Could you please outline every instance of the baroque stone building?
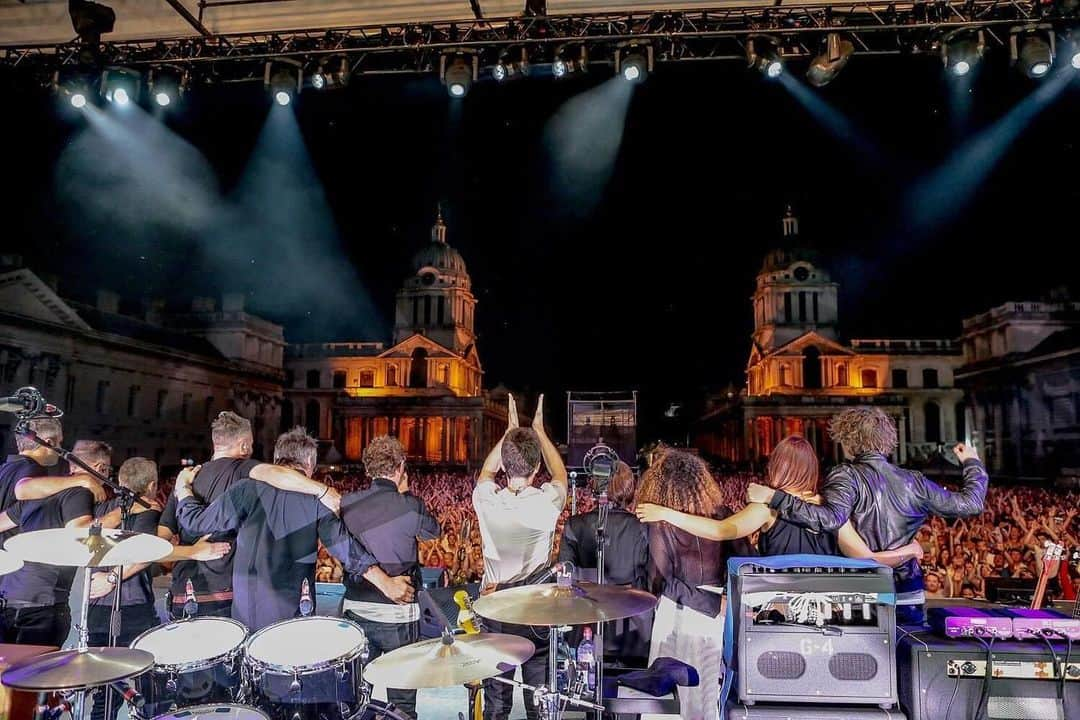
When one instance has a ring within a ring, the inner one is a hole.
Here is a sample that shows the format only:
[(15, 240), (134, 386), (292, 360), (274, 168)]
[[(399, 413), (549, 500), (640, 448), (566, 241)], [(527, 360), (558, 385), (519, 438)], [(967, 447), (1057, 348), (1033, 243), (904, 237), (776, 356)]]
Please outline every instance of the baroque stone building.
[[(279, 429), (282, 397), (282, 360), (285, 344), (281, 327), (245, 312), (243, 295), (226, 295), (219, 309), (213, 299), (197, 298), (186, 312), (166, 312), (164, 302), (146, 302), (140, 315), (120, 313), (120, 298), (113, 292), (99, 291), (95, 306), (61, 298), (54, 287), (28, 269), (8, 266), (0, 275), (0, 379), (4, 395), (31, 384), (65, 412), (62, 420), (67, 445), (80, 438), (102, 439), (113, 445), (117, 462), (134, 455), (147, 456), (169, 466), (182, 458), (205, 459), (210, 451), (209, 425), (216, 413), (230, 408), (253, 421), (257, 457), (265, 457)], [(0, 416), (4, 448), (13, 453), (13, 415)]]
[(381, 340), (293, 345), (288, 348), (283, 424), (298, 423), (332, 446), (343, 462), (356, 462), (372, 436), (392, 433), (402, 441), (412, 461), (464, 465), (481, 463), (491, 446), (506, 428), (506, 394), (504, 390), (485, 391), (482, 386), (483, 372), (476, 345), (475, 318), (476, 299), (471, 292), (471, 280), (461, 254), (447, 243), (447, 227), (439, 214), (428, 241), (412, 258), (410, 273), (397, 295), (393, 338), (389, 344)]
[(954, 385), (954, 372), (961, 363), (959, 347), (950, 339), (859, 339), (844, 341), (839, 333), (838, 304), (839, 286), (821, 264), (818, 254), (801, 242), (797, 217), (789, 210), (783, 221), (783, 247), (769, 252), (757, 277), (752, 302), (754, 324), (744, 389), (730, 389), (711, 398), (693, 431), (695, 445), (706, 453), (730, 462), (756, 462), (767, 456), (778, 441), (791, 433), (807, 436), (823, 460), (838, 461), (841, 452), (827, 436), (828, 419), (847, 406), (865, 404), (878, 406), (895, 418), (901, 442), (896, 455), (900, 462), (927, 460), (940, 448), (965, 436), (962, 392)]

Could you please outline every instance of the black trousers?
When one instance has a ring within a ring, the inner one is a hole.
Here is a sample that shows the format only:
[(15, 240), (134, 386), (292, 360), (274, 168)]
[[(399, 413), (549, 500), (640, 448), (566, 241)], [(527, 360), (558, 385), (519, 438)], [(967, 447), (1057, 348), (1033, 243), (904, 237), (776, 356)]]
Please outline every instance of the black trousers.
[[(405, 623), (384, 623), (371, 621), (361, 617), (350, 611), (345, 611), (345, 617), (361, 626), (368, 642), (369, 654), (369, 662), (395, 649), (415, 643), (419, 640), (419, 622)], [(400, 712), (411, 718), (416, 718), (416, 690), (387, 688), (387, 700), (396, 706)]]
[(67, 639), (71, 625), (70, 606), (66, 603), (47, 606), (39, 606), (15, 608), (8, 608), (3, 611), (3, 642), (28, 645), (40, 645), (61, 647)]
[[(524, 683), (535, 687), (548, 685), (547, 670), (549, 655), (549, 629), (544, 627), (534, 627), (498, 622), (485, 618), (484, 622), (487, 632), (512, 634), (532, 641), (536, 649), (535, 654), (521, 666)], [(483, 682), (484, 702), (483, 714), (484, 720), (507, 720), (512, 709), (514, 687), (497, 681), (489, 679)], [(524, 697), (527, 720), (538, 720), (539, 714), (535, 704), (532, 691), (525, 691)], [(515, 672), (511, 671), (500, 676), (507, 679), (513, 679)]]
[[(150, 603), (121, 607), (120, 626), (116, 647), (128, 647), (134, 639), (147, 630), (160, 624), (154, 605)], [(94, 604), (89, 608), (88, 623), (90, 632), (88, 641), (90, 646), (109, 646), (109, 623), (112, 606)], [(119, 708), (123, 701), (119, 695), (107, 687), (96, 693), (91, 716), (92, 720), (102, 720), (105, 716), (105, 693), (113, 693), (110, 720), (116, 718)]]

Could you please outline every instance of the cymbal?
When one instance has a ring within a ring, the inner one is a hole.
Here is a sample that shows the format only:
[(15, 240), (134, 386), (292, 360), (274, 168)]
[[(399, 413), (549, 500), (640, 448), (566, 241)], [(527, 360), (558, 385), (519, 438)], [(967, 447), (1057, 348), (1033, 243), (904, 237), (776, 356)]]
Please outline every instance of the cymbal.
[(5, 549), (24, 561), (62, 566), (91, 567), (130, 565), (155, 561), (172, 553), (171, 543), (154, 535), (114, 529), (102, 529), (100, 537), (89, 538), (90, 528), (60, 528), (21, 533), (5, 542)]
[(364, 668), (364, 680), (373, 684), (399, 689), (412, 689), (450, 687), (493, 677), (513, 669), (529, 659), (535, 653), (535, 646), (530, 640), (513, 635), (492, 633), (477, 633), (428, 640), (399, 648), (377, 658)]
[(124, 648), (113, 648), (97, 647), (82, 651), (74, 650), (53, 652), (37, 656), (13, 665), (4, 671), (0, 681), (3, 685), (25, 691), (51, 691), (85, 689), (140, 675), (154, 665), (154, 656), (149, 652)]
[(0, 575), (8, 574), (18, 570), (24, 565), (23, 560), (4, 550), (0, 550)]
[(552, 626), (588, 624), (624, 618), (639, 615), (655, 607), (658, 599), (644, 591), (620, 586), (581, 582), (563, 588), (555, 583), (521, 586), (503, 590), (478, 598), (472, 605), (477, 615), (498, 621), (526, 625)]

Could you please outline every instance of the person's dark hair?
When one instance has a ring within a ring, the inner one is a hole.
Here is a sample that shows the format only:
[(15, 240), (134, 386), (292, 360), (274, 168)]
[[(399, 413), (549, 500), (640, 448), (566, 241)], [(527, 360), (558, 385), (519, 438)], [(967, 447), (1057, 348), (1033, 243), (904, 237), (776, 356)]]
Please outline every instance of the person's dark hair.
[(897, 447), (898, 441), (897, 429), (894, 420), (878, 407), (855, 407), (846, 410), (830, 419), (829, 428), (830, 437), (835, 441), (841, 443), (851, 454), (879, 453), (888, 456)]
[[(41, 438), (56, 446), (62, 438), (62, 429), (61, 422), (55, 418), (38, 418), (29, 421), (29, 428)], [(15, 441), (18, 452), (26, 452), (38, 447), (37, 443), (26, 436), (16, 435)]]
[(618, 461), (615, 465), (612, 475), (609, 480), (607, 492), (611, 502), (619, 508), (629, 508), (633, 502), (637, 487), (637, 481), (631, 468), (624, 461)]
[(287, 432), (280, 435), (275, 444), (273, 461), (275, 465), (280, 465), (301, 468), (305, 470), (314, 469), (317, 463), (317, 441), (306, 433), (305, 429), (298, 426)]
[(542, 460), (542, 453), (536, 432), (529, 428), (514, 428), (502, 440), (501, 455), (502, 465), (508, 477), (517, 478), (526, 478), (531, 476), (538, 468)]
[(364, 450), (362, 458), (366, 473), (369, 478), (388, 478), (399, 470), (404, 463), (406, 458), (404, 448), (398, 440), (391, 436), (384, 435), (375, 437)]
[(722, 508), (722, 491), (703, 460), (697, 456), (681, 450), (669, 449), (658, 462), (654, 463), (644, 474), (636, 498), (638, 504), (653, 503), (698, 516), (715, 517)]
[(212, 442), (215, 448), (227, 448), (233, 446), (247, 438), (252, 436), (252, 427), (250, 421), (231, 411), (222, 411), (211, 424), (211, 434)]
[(805, 493), (816, 494), (818, 489), (819, 473), (819, 462), (812, 446), (804, 437), (793, 435), (780, 441), (770, 454), (767, 467), (765, 484), (773, 488), (783, 490), (793, 494)]

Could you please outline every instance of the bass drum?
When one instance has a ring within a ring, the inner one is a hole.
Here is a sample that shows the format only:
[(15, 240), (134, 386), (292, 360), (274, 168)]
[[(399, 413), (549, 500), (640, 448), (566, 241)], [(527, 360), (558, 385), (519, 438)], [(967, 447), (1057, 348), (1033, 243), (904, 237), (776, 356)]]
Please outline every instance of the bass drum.
[(130, 648), (151, 652), (156, 661), (149, 672), (144, 673), (133, 680), (134, 687), (146, 700), (139, 713), (140, 718), (152, 718), (192, 706), (204, 706), (210, 703), (230, 703), (240, 698), (242, 673), (241, 657), (248, 629), (242, 624), (229, 618), (198, 617), (177, 621), (148, 630), (133, 641)]
[(365, 701), (362, 679), (362, 667), (367, 658), (368, 644), (363, 630), (352, 621), (319, 615), (286, 620), (264, 628), (253, 634), (246, 644), (244, 661), (253, 704), (268, 714), (272, 720), (290, 720), (307, 717), (340, 720), (353, 717)]
[(249, 706), (229, 704), (221, 705), (207, 705), (195, 706), (164, 715), (157, 716), (152, 720), (269, 720), (264, 712)]

